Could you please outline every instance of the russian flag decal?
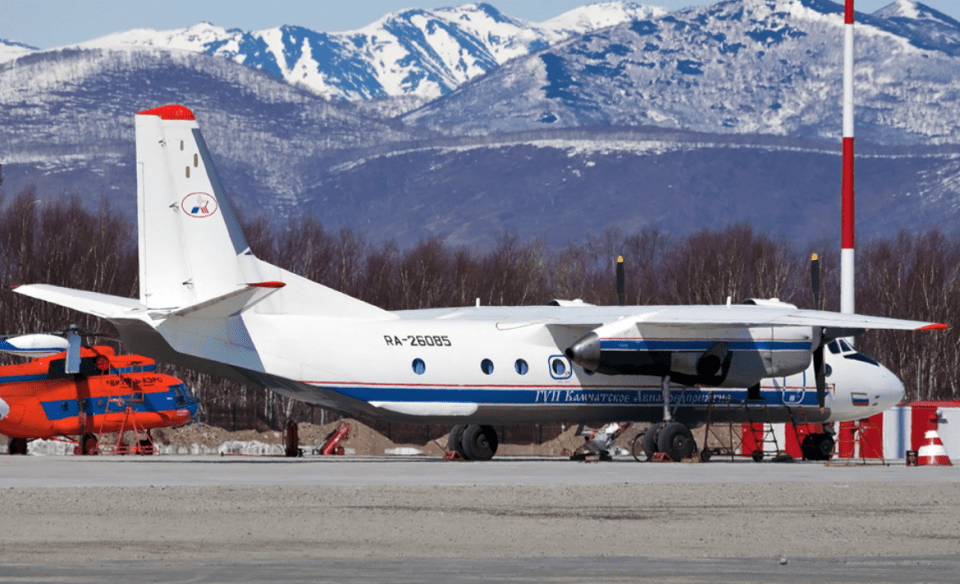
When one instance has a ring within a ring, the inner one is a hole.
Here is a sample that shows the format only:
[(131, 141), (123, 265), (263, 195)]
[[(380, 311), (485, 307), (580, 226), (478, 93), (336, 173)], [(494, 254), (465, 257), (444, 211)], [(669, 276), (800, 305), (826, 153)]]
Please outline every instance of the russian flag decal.
[(869, 406), (869, 397), (867, 393), (852, 392), (851, 394), (852, 406), (865, 407)]

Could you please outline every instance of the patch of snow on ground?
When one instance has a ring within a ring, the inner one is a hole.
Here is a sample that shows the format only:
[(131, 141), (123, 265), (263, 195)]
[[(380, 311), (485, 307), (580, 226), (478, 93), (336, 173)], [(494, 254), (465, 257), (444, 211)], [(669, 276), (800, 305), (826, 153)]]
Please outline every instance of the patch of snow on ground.
[(73, 455), (76, 444), (62, 440), (54, 440), (38, 439), (28, 442), (27, 449), (27, 454), (34, 456), (58, 456)]
[(286, 452), (283, 446), (276, 444), (266, 444), (255, 440), (253, 441), (228, 441), (221, 444), (217, 450), (218, 454), (251, 455), (282, 455)]
[(422, 455), (424, 451), (411, 447), (399, 447), (393, 448), (385, 449), (384, 454), (389, 455), (409, 456)]

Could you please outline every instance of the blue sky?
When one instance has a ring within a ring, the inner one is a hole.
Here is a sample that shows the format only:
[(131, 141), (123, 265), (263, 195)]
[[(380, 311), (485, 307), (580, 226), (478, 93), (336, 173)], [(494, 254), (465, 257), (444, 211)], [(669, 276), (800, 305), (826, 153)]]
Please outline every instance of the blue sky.
[[(20, 41), (29, 45), (46, 48), (85, 41), (111, 33), (137, 28), (172, 29), (185, 27), (204, 21), (228, 28), (259, 30), (286, 24), (298, 25), (315, 30), (333, 32), (360, 28), (386, 13), (410, 7), (429, 8), (462, 4), (466, 1), (406, 0), (262, 0), (255, 2), (240, 0), (50, 0), (0, 0), (0, 38)], [(536, 22), (546, 20), (575, 7), (592, 3), (585, 0), (487, 0), (506, 15)], [(956, 0), (930, 0), (923, 3), (960, 21), (960, 3)], [(637, 2), (672, 9), (695, 5), (710, 4), (715, 0), (653, 0)], [(856, 0), (857, 11), (869, 13), (889, 4), (894, 0)]]

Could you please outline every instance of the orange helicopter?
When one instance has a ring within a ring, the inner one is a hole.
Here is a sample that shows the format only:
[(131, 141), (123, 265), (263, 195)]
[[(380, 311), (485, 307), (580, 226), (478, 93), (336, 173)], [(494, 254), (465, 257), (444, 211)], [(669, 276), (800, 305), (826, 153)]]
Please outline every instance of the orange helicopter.
[[(0, 366), (0, 433), (9, 437), (8, 450), (10, 454), (26, 454), (28, 441), (33, 439), (78, 436), (75, 454), (98, 454), (104, 434), (117, 434), (115, 453), (151, 454), (155, 451), (149, 429), (181, 426), (191, 422), (198, 409), (198, 402), (186, 385), (178, 378), (156, 372), (155, 360), (138, 355), (119, 355), (109, 346), (81, 346), (79, 333), (74, 327), (65, 332), (66, 338), (50, 335), (27, 335), (0, 339), (0, 351), (17, 355), (34, 357), (31, 361), (21, 364)], [(135, 444), (128, 446), (122, 442), (124, 432), (134, 431)]]

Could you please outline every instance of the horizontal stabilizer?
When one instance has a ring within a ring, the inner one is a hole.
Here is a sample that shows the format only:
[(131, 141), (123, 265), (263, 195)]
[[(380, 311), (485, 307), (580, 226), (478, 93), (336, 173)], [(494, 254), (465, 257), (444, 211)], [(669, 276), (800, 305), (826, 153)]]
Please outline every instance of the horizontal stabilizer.
[(248, 284), (244, 287), (198, 304), (174, 311), (171, 315), (193, 318), (214, 319), (233, 317), (249, 309), (267, 297), (282, 288), (285, 284), (278, 282), (261, 282)]
[(140, 311), (147, 311), (147, 307), (141, 304), (138, 300), (93, 292), (77, 290), (46, 284), (32, 284), (14, 287), (13, 292), (52, 303), (107, 319)]

